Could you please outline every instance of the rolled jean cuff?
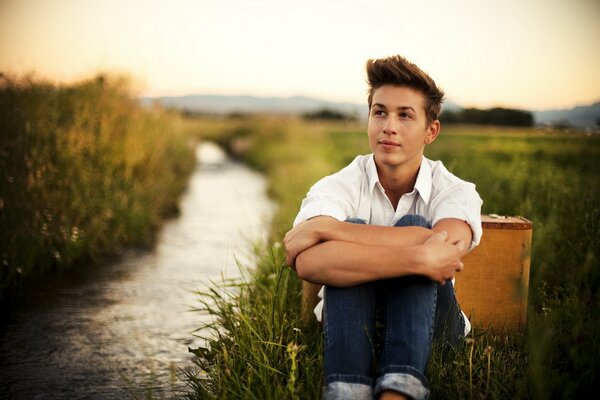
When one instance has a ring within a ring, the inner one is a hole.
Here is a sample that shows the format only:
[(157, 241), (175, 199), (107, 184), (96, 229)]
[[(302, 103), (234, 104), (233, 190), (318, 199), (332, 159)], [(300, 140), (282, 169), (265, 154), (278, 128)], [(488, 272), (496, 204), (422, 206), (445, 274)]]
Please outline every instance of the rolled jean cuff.
[(323, 389), (323, 399), (328, 400), (343, 400), (350, 399), (363, 400), (361, 399), (369, 400), (373, 399), (372, 379), (368, 377), (364, 377), (359, 375), (353, 375), (333, 374), (327, 376), (325, 380), (325, 385)]
[(384, 391), (389, 390), (395, 391), (406, 395), (415, 400), (428, 399), (429, 395), (428, 382), (427, 378), (418, 370), (410, 366), (405, 366), (391, 365), (381, 371), (381, 375), (377, 380), (374, 391), (375, 398)]

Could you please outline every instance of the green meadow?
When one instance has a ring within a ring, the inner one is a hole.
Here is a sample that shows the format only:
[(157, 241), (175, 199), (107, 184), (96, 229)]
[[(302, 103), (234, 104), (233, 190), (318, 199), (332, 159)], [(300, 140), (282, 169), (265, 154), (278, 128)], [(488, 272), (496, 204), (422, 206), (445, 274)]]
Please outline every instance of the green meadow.
[[(182, 373), (189, 386), (188, 398), (319, 399), (322, 385), (321, 326), (312, 319), (305, 321), (300, 318), (300, 283), (295, 273), (285, 266), (281, 239), (290, 226), (309, 187), (322, 177), (341, 169), (358, 154), (369, 153), (364, 124), (345, 122), (305, 121), (295, 118), (259, 116), (190, 119), (158, 108), (146, 111), (136, 103), (126, 80), (105, 75), (63, 87), (27, 78), (19, 79), (0, 76), (0, 308), (5, 307), (7, 295), (35, 279), (43, 279), (68, 269), (93, 268), (125, 246), (151, 246), (157, 229), (165, 218), (177, 212), (177, 202), (194, 167), (194, 145), (198, 139), (217, 141), (233, 156), (262, 172), (268, 179), (268, 192), (278, 206), (270, 227), (270, 241), (256, 247), (258, 265), (244, 266), (246, 279), (228, 281), (199, 294), (200, 312), (214, 315), (214, 322), (202, 331), (208, 346), (192, 350), (196, 366)], [(596, 391), (600, 350), (600, 203), (599, 199), (600, 137), (575, 133), (547, 132), (534, 129), (447, 125), (438, 140), (426, 149), (427, 157), (443, 160), (448, 169), (462, 178), (475, 183), (484, 202), (483, 213), (525, 216), (534, 223), (527, 330), (520, 335), (476, 329), (451, 359), (443, 364), (440, 353), (434, 351), (429, 370), (433, 398), (475, 399), (526, 398), (588, 398)]]
[[(527, 331), (519, 335), (476, 329), (448, 362), (441, 363), (441, 354), (434, 352), (429, 369), (433, 398), (469, 399), (532, 398), (584, 398), (592, 396), (599, 373), (597, 357), (600, 353), (599, 288), (600, 203), (598, 190), (600, 163), (600, 137), (576, 133), (544, 132), (534, 129), (447, 125), (438, 140), (427, 148), (426, 156), (443, 161), (450, 171), (475, 184), (484, 201), (483, 214), (523, 215), (534, 223)], [(304, 321), (300, 318), (300, 283), (294, 272), (285, 267), (281, 238), (290, 227), (302, 199), (310, 186), (320, 178), (342, 168), (358, 154), (369, 153), (364, 126), (356, 123), (309, 122), (291, 118), (249, 117), (233, 119), (205, 119), (198, 121), (203, 138), (217, 141), (230, 152), (267, 176), (269, 193), (279, 206), (272, 222), (270, 244), (258, 248), (259, 265), (249, 270), (249, 280), (229, 282), (230, 291), (210, 290), (199, 295), (204, 303), (203, 311), (216, 317), (209, 329), (207, 348), (193, 349), (197, 369), (188, 369), (189, 398), (219, 398), (294, 399), (319, 398), (322, 384), (321, 329), (314, 320)]]

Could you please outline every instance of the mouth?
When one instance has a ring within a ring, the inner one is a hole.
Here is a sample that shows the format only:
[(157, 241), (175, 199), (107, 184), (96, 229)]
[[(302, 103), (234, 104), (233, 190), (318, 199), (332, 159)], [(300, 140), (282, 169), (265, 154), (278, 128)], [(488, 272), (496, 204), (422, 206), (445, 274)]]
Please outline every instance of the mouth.
[(377, 143), (383, 145), (387, 147), (388, 146), (395, 147), (393, 146), (400, 147), (402, 146), (398, 143), (388, 140), (381, 140)]

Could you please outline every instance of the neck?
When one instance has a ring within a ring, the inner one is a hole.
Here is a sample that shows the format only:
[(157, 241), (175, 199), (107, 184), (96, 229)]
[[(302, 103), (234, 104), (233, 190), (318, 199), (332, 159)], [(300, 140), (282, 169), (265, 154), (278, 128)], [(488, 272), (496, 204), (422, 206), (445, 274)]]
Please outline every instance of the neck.
[(395, 209), (402, 195), (411, 192), (414, 188), (421, 163), (423, 157), (419, 157), (413, 163), (398, 166), (376, 165), (380, 183), (384, 189), (387, 196)]

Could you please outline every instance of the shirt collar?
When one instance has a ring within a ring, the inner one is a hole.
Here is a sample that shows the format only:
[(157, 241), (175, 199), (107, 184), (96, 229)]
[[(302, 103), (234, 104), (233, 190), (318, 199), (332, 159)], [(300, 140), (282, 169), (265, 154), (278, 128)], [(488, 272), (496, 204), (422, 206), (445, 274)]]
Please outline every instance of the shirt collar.
[(427, 159), (423, 157), (415, 185), (415, 187), (426, 204), (428, 204), (430, 199), (431, 191), (433, 182), (432, 177), (432, 172), (431, 167)]
[[(431, 193), (432, 181), (432, 172), (431, 167), (427, 159), (423, 157), (416, 181), (415, 188), (425, 203), (429, 203)], [(368, 185), (371, 192), (372, 192), (375, 186), (379, 181), (377, 170), (374, 159), (374, 155), (372, 153), (366, 165), (366, 172)]]
[(367, 162), (366, 167), (366, 171), (368, 186), (371, 194), (375, 186), (379, 181), (378, 175), (375, 162), (374, 161), (374, 156), (375, 155), (371, 154)]

